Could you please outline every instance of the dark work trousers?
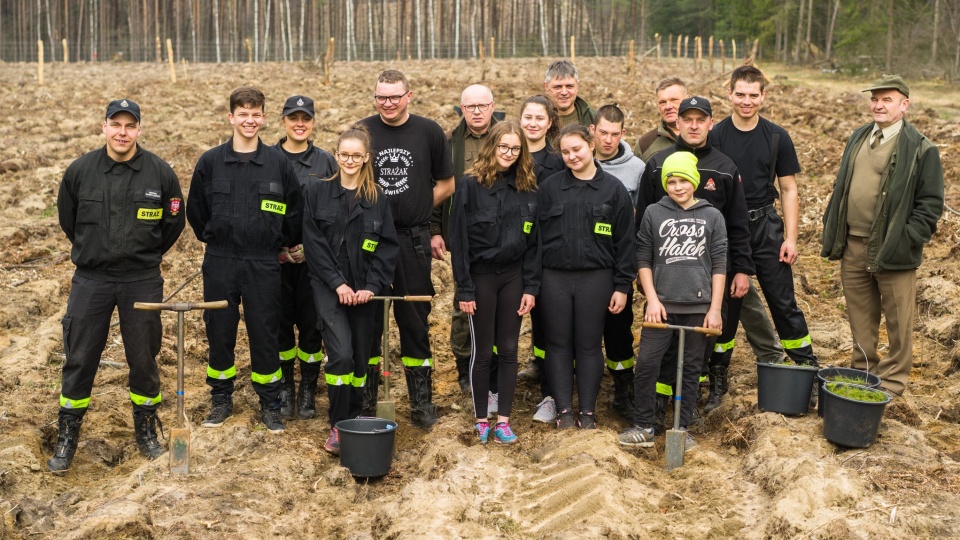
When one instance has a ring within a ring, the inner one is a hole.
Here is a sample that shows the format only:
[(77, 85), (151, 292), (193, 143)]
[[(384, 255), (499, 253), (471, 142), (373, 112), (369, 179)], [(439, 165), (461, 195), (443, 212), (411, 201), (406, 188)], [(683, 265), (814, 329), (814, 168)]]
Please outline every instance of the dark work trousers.
[[(676, 383), (676, 375), (677, 359), (679, 350), (678, 333), (672, 340), (667, 351), (661, 359), (660, 372), (656, 380), (656, 393), (670, 397), (674, 396), (674, 387)], [(730, 285), (733, 275), (727, 275), (723, 300), (721, 308), (721, 317), (723, 328), (726, 329), (728, 324), (728, 317), (731, 310), (735, 310), (738, 314), (743, 300), (730, 297)], [(704, 340), (703, 356), (699, 364), (703, 373), (699, 378), (701, 382), (706, 380), (705, 370), (703, 366), (707, 366), (711, 357), (711, 353), (718, 345), (718, 336), (703, 336)], [(693, 326), (703, 326), (705, 313), (700, 318)]]
[[(674, 343), (679, 341), (679, 330), (644, 328), (642, 331), (634, 377), (635, 401), (634, 424), (648, 428), (653, 426), (655, 413), (656, 389), (658, 374), (662, 368), (662, 359)], [(699, 381), (707, 339), (705, 335), (691, 331), (685, 331), (684, 354), (680, 426), (685, 428), (691, 420), (699, 393)], [(682, 326), (702, 326), (705, 314), (668, 314), (667, 323)], [(674, 356), (674, 380), (676, 377), (676, 356)]]
[(281, 266), (281, 292), (282, 314), (279, 326), (279, 356), (281, 362), (291, 362), (298, 358), (304, 363), (318, 363), (322, 361), (322, 337), (317, 325), (317, 311), (312, 292), (307, 264), (286, 263)]
[(130, 396), (134, 411), (155, 410), (161, 400), (160, 381), (156, 358), (161, 346), (161, 326), (160, 311), (133, 310), (133, 302), (162, 302), (163, 280), (161, 276), (132, 282), (110, 282), (94, 280), (73, 275), (66, 313), (62, 320), (64, 350), (66, 359), (62, 369), (62, 385), (60, 401), (60, 413), (82, 417), (88, 408), (95, 377), (108, 336), (111, 319), (115, 306), (118, 311), (121, 335), (129, 371), (128, 379)]
[[(397, 229), (400, 250), (390, 295), (428, 295), (432, 297), (435, 293), (431, 278), (431, 256), (429, 226), (411, 229)], [(395, 301), (393, 305), (393, 312), (400, 336), (400, 354), (404, 367), (434, 367), (430, 344), (428, 319), (431, 309), (431, 302), (413, 302)], [(370, 364), (379, 364), (383, 326), (383, 311), (382, 302), (377, 302), (375, 309), (375, 322), (372, 347)]]
[(499, 391), (498, 416), (510, 417), (517, 379), (517, 356), (519, 336), (522, 318), (517, 314), (523, 294), (522, 267), (518, 264), (507, 267), (495, 273), (470, 273), (475, 286), (476, 312), (469, 318), (472, 342), (472, 352), (470, 366), (470, 379), (473, 397), (475, 417), (485, 419), (488, 413), (487, 397), (490, 386), (490, 366), (493, 346), (496, 346), (499, 359), (498, 382)]
[(329, 420), (332, 428), (339, 421), (360, 416), (363, 397), (363, 390), (366, 380), (366, 367), (370, 357), (371, 337), (374, 324), (376, 301), (354, 306), (342, 305), (335, 291), (318, 282), (313, 282), (313, 296), (319, 309), (321, 329), (325, 337), (328, 359), (324, 370), (329, 400)]
[(612, 269), (582, 270), (562, 270), (544, 268), (543, 273), (540, 299), (546, 334), (546, 353), (549, 364), (547, 371), (558, 411), (572, 411), (574, 364), (576, 360), (576, 379), (580, 412), (594, 412), (604, 368), (603, 354), (601, 344), (605, 317), (614, 290)]
[(618, 315), (607, 311), (606, 315), (603, 334), (607, 368), (612, 372), (617, 371), (627, 370), (633, 367), (635, 362), (634, 355), (634, 339), (632, 327), (634, 321), (633, 306), (633, 288), (631, 287), (627, 294), (626, 306)]
[[(812, 342), (804, 316), (796, 302), (792, 266), (778, 261), (783, 240), (783, 221), (771, 206), (769, 211), (760, 215), (749, 222), (751, 233), (751, 247), (759, 284), (766, 300), (776, 329), (785, 353), (799, 365), (818, 365), (812, 346)], [(734, 340), (739, 320), (739, 304), (724, 322), (724, 332), (719, 338), (710, 360), (710, 365), (729, 366), (735, 344)]]
[(278, 353), (278, 331), (281, 312), (280, 294), (281, 284), (281, 265), (275, 260), (258, 260), (216, 256), (206, 253), (202, 266), (205, 301), (228, 300), (228, 308), (204, 311), (204, 318), (210, 351), (207, 373), (207, 382), (213, 394), (232, 394), (236, 376), (235, 351), (240, 314), (239, 307), (242, 302), (244, 309), (244, 320), (249, 340), (252, 386), (260, 398), (261, 405), (274, 406), (279, 402), (281, 372)]
[(546, 340), (543, 319), (542, 310), (537, 303), (530, 313), (532, 341), (532, 345), (534, 357), (533, 361), (538, 368), (539, 381), (541, 392), (541, 399), (553, 396), (547, 371), (546, 355), (545, 351), (546, 347)]

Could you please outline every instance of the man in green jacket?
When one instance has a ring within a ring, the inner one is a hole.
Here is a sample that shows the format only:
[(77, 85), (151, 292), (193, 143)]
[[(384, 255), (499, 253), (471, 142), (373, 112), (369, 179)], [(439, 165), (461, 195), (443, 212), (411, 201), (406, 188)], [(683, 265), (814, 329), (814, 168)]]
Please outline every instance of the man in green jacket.
[[(881, 388), (901, 396), (909, 379), (912, 362), (912, 334), (916, 296), (916, 270), (921, 263), (923, 247), (935, 232), (944, 206), (944, 185), (942, 167), (937, 147), (905, 120), (904, 115), (909, 106), (909, 88), (900, 76), (884, 75), (865, 90), (871, 92), (871, 110), (874, 121), (855, 130), (848, 140), (842, 158), (832, 196), (825, 211), (822, 256), (841, 261), (841, 278), (854, 345), (852, 367), (867, 370), (881, 378)], [(881, 313), (885, 314), (889, 343), (888, 355), (880, 359), (878, 352)]]
[(553, 62), (546, 71), (544, 82), (544, 93), (556, 106), (560, 119), (561, 127), (571, 124), (578, 123), (588, 128), (594, 123), (596, 113), (583, 98), (578, 96), (579, 86), (579, 73), (571, 61), (565, 59)]

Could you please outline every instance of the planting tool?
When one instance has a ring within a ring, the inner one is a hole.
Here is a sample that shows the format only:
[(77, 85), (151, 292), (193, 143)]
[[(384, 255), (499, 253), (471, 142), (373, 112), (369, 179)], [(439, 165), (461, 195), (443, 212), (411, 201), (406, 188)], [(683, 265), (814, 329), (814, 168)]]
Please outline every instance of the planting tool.
[(674, 387), (675, 395), (674, 400), (674, 415), (673, 428), (666, 431), (665, 469), (669, 471), (681, 467), (684, 463), (684, 459), (686, 432), (680, 429), (680, 417), (682, 396), (683, 362), (685, 335), (685, 331), (692, 331), (704, 334), (717, 336), (721, 335), (721, 330), (702, 327), (681, 326), (662, 323), (643, 322), (642, 327), (647, 328), (679, 330), (679, 343), (676, 380)]
[(176, 427), (170, 430), (170, 470), (172, 474), (185, 475), (189, 473), (190, 430), (185, 425), (184, 398), (184, 345), (183, 340), (184, 313), (196, 309), (219, 309), (226, 308), (229, 303), (225, 300), (220, 301), (191, 303), (187, 302), (161, 303), (135, 302), (134, 309), (145, 310), (161, 310), (177, 312), (177, 416)]
[(371, 300), (380, 300), (384, 302), (383, 311), (382, 359), (381, 372), (384, 383), (384, 399), (377, 402), (377, 417), (393, 421), (396, 419), (396, 409), (391, 395), (389, 353), (389, 312), (393, 301), (407, 301), (430, 302), (433, 297), (429, 295), (406, 295), (404, 296), (373, 296)]

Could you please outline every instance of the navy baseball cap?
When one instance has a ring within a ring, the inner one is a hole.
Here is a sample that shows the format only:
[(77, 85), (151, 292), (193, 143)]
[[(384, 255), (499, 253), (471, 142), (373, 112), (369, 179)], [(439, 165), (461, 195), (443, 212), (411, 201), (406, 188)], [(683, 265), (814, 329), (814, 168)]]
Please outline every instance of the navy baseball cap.
[(139, 105), (131, 100), (127, 99), (123, 99), (119, 100), (114, 100), (109, 103), (106, 110), (105, 118), (109, 119), (118, 113), (122, 112), (126, 112), (134, 116), (138, 123), (140, 122), (141, 118)]
[(285, 103), (282, 112), (282, 116), (287, 116), (297, 111), (301, 111), (307, 114), (312, 118), (315, 118), (314, 106), (314, 102), (311, 98), (304, 96), (296, 95), (288, 98)]
[(692, 109), (700, 110), (708, 116), (712, 117), (712, 112), (711, 105), (708, 99), (698, 96), (692, 96), (694, 97), (687, 98), (682, 101), (678, 109), (678, 114), (681, 115), (686, 111)]

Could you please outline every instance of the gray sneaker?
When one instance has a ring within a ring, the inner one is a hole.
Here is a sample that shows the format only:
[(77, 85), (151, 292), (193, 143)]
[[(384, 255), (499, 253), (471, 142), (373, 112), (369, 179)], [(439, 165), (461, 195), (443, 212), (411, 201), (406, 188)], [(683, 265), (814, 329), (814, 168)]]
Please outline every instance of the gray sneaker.
[(488, 417), (492, 417), (497, 415), (498, 411), (498, 393), (488, 392)]
[(618, 435), (618, 443), (623, 446), (648, 448), (654, 446), (654, 432), (653, 428), (643, 428), (639, 426), (632, 426)]
[(547, 395), (537, 406), (537, 410), (533, 418), (534, 421), (545, 423), (551, 423), (556, 420), (557, 414), (555, 402), (553, 398)]

